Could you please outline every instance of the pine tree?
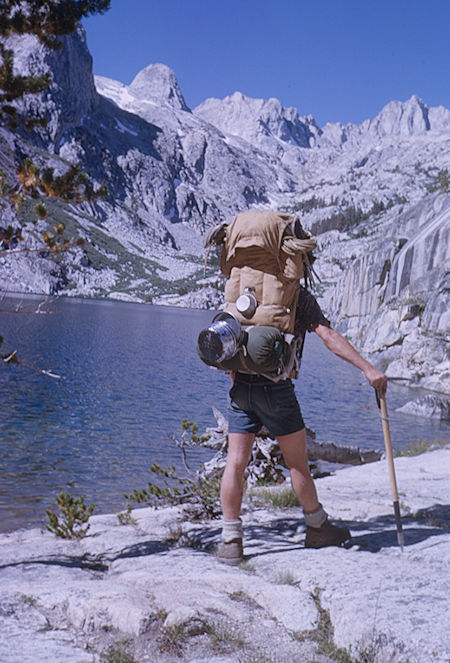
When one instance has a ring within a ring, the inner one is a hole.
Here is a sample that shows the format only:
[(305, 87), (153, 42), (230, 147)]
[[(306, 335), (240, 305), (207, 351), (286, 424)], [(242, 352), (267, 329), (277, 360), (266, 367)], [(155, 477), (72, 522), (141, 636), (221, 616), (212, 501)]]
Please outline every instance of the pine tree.
[(0, 55), (2, 62), (0, 69), (0, 121), (5, 121), (10, 128), (15, 129), (21, 123), (28, 129), (45, 124), (45, 119), (25, 116), (21, 117), (12, 103), (25, 95), (39, 93), (46, 89), (52, 80), (50, 74), (22, 76), (14, 74), (14, 51), (7, 48), (1, 40), (13, 34), (22, 35), (28, 34), (35, 35), (43, 45), (50, 49), (58, 50), (63, 46), (59, 37), (70, 34), (75, 30), (80, 19), (95, 14), (102, 14), (109, 9), (111, 0), (2, 0), (0, 7)]
[[(51, 74), (21, 76), (14, 73), (14, 51), (6, 47), (5, 40), (12, 35), (34, 35), (47, 49), (58, 50), (63, 47), (60, 37), (70, 34), (75, 30), (80, 19), (95, 14), (102, 14), (109, 9), (110, 0), (2, 0), (0, 7), (0, 123), (13, 130), (17, 129), (21, 126), (28, 130), (48, 124), (46, 118), (21, 115), (14, 104), (25, 95), (41, 93), (51, 84)], [(84, 173), (72, 166), (64, 175), (55, 176), (52, 168), (41, 169), (28, 158), (21, 163), (17, 173), (17, 181), (13, 184), (9, 183), (4, 172), (0, 167), (0, 198), (15, 209), (19, 209), (27, 199), (56, 198), (76, 203), (86, 200), (91, 201), (106, 195), (107, 191), (105, 185), (95, 191)], [(52, 252), (66, 247), (68, 243), (61, 241), (57, 244), (47, 234), (43, 239)], [(44, 219), (48, 215), (45, 205), (42, 201), (36, 204), (35, 211), (37, 219)], [(12, 248), (4, 232), (1, 245), (4, 250)]]
[[(58, 50), (62, 48), (61, 37), (75, 31), (80, 20), (91, 15), (105, 13), (109, 8), (111, 0), (0, 0), (0, 123), (12, 130), (16, 130), (21, 126), (28, 130), (47, 124), (46, 118), (21, 114), (15, 105), (24, 95), (41, 93), (51, 84), (51, 74), (22, 76), (14, 72), (15, 51), (7, 46), (7, 38), (12, 35), (34, 35), (47, 49)], [(63, 175), (55, 175), (53, 168), (41, 168), (28, 158), (23, 160), (18, 169), (15, 183), (9, 181), (4, 171), (0, 168), (0, 211), (8, 208), (18, 210), (26, 200), (36, 200), (35, 211), (37, 221), (47, 219), (48, 213), (42, 198), (55, 198), (76, 203), (95, 200), (108, 194), (105, 184), (94, 191), (86, 175), (75, 167), (70, 167)], [(46, 249), (54, 253), (59, 253), (73, 245), (73, 241), (64, 237), (64, 224), (57, 222), (42, 234), (42, 240)], [(9, 225), (0, 229), (0, 251), (16, 252), (18, 243), (23, 240), (22, 228)], [(0, 361), (6, 364), (20, 363), (16, 352), (0, 353)], [(4, 341), (0, 335), (0, 346)], [(43, 373), (51, 374), (38, 368)]]

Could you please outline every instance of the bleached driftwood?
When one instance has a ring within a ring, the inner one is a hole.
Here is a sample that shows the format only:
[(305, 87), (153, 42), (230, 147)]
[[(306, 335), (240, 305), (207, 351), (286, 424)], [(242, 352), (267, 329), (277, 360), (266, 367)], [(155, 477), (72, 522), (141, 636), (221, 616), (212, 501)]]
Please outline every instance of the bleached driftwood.
[(354, 446), (345, 446), (337, 445), (331, 442), (320, 442), (308, 437), (307, 444), (308, 457), (310, 461), (322, 460), (328, 462), (341, 464), (360, 465), (373, 462), (380, 460), (383, 454), (380, 450), (364, 450)]
[[(338, 445), (332, 442), (317, 442), (313, 431), (307, 429), (307, 448), (309, 461), (323, 460), (331, 463), (359, 465), (377, 461), (382, 457), (383, 452), (379, 450), (365, 450), (358, 447)], [(265, 461), (275, 461), (284, 466), (282, 455), (276, 442), (270, 438), (268, 434), (263, 431), (256, 437), (252, 455), (252, 462)], [(227, 446), (228, 432), (228, 422), (226, 418), (217, 408), (213, 407), (213, 413), (217, 422), (217, 428), (209, 428), (205, 431), (210, 437), (203, 445), (209, 448), (225, 451)]]

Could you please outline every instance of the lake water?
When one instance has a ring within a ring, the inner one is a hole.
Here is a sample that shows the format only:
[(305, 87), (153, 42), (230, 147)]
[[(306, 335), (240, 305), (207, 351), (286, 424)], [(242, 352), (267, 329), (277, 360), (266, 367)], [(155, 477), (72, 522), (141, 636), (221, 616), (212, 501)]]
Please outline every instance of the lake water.
[[(127, 505), (122, 493), (144, 487), (150, 478), (149, 467), (153, 462), (181, 465), (179, 453), (170, 436), (179, 432), (181, 420), (185, 417), (198, 423), (201, 431), (215, 422), (211, 409), (213, 405), (226, 412), (229, 377), (203, 364), (195, 353), (198, 332), (212, 320), (213, 312), (95, 300), (61, 299), (52, 303), (47, 314), (3, 313), (0, 318), (0, 333), (5, 338), (2, 351), (17, 349), (21, 359), (40, 368), (52, 370), (63, 378), (56, 380), (24, 367), (0, 366), (0, 394), (3, 414), (0, 423), (0, 531), (45, 523), (45, 508), (53, 505), (56, 493), (66, 490), (96, 503), (98, 512), (121, 510)], [(383, 448), (383, 437), (374, 392), (359, 371), (330, 353), (314, 333), (307, 338), (301, 375), (296, 387), (306, 424), (316, 432), (318, 440), (358, 445), (364, 448)], [(388, 395), (393, 447), (402, 447), (420, 439), (441, 440), (450, 438), (450, 425), (412, 417), (395, 412), (395, 408), (421, 395), (419, 391), (391, 384)], [(189, 456), (194, 467), (211, 456), (213, 452), (197, 448)], [(23, 307), (30, 309), (42, 300), (31, 297), (23, 300)], [(14, 300), (4, 300), (3, 307), (11, 306)]]

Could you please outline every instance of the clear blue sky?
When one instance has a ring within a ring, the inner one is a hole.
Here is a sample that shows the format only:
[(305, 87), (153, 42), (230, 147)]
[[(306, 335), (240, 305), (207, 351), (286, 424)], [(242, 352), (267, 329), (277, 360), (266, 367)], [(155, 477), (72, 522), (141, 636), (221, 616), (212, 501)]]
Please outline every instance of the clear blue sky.
[(174, 70), (187, 103), (192, 109), (208, 97), (222, 98), (236, 91), (259, 98), (277, 97), (284, 106), (295, 106), (301, 115), (312, 114), (321, 127), (328, 121), (357, 122), (373, 117), (391, 100), (405, 101), (415, 93), (430, 106), (443, 105), (450, 109), (450, 0), (112, 0), (110, 12), (84, 21), (89, 48), (94, 58), (94, 73), (129, 84), (138, 72), (150, 63), (162, 62)]

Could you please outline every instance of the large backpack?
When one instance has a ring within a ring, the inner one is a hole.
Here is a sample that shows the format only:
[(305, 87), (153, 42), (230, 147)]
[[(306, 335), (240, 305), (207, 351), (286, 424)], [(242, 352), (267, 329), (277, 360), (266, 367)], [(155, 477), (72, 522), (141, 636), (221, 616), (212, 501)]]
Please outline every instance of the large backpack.
[[(316, 246), (316, 240), (305, 232), (297, 219), (287, 213), (261, 210), (252, 210), (238, 214), (230, 225), (221, 224), (211, 229), (205, 237), (204, 243), (207, 248), (213, 245), (222, 246), (221, 257), (221, 271), (226, 277), (224, 311), (232, 315), (243, 325), (248, 334), (245, 338), (258, 339), (258, 343), (252, 342), (253, 353), (244, 344), (232, 359), (215, 365), (219, 368), (266, 375), (274, 379), (283, 379), (293, 370), (296, 341), (293, 335), (297, 300), (300, 288), (300, 279), (311, 277), (312, 251)], [(284, 341), (282, 351), (277, 344), (277, 361), (270, 354), (271, 343), (277, 336), (271, 329), (283, 333)], [(252, 335), (252, 326), (264, 328)], [(258, 346), (261, 342), (263, 349), (258, 353)], [(263, 364), (258, 364), (263, 354), (264, 358)], [(256, 353), (258, 361), (253, 361)]]
[[(233, 314), (240, 322), (245, 324), (274, 326), (284, 332), (293, 333), (296, 305), (301, 280), (309, 270), (309, 255), (316, 246), (316, 240), (310, 237), (296, 238), (295, 233), (295, 221), (291, 215), (279, 212), (251, 210), (237, 215), (227, 229), (221, 256), (221, 271), (227, 278), (225, 289), (225, 311)], [(237, 299), (248, 291), (256, 297), (257, 305), (254, 314), (249, 317), (243, 316), (236, 306)]]

